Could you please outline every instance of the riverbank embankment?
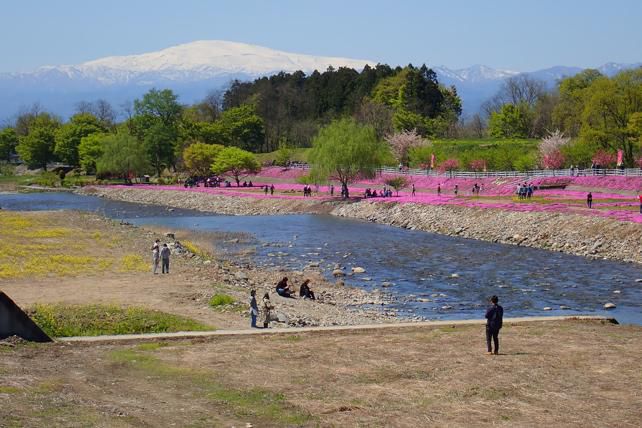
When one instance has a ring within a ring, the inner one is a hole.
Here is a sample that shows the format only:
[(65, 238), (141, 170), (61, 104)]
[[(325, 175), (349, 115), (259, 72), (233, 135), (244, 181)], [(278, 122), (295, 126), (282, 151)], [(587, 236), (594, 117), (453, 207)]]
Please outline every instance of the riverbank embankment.
[(247, 197), (232, 197), (193, 192), (115, 187), (91, 187), (82, 189), (79, 193), (129, 202), (158, 205), (231, 215), (320, 214), (320, 213), (364, 220), (399, 227), (465, 238), (544, 249), (593, 258), (642, 263), (642, 227), (636, 223), (624, 222), (612, 219), (554, 212), (520, 212), (489, 208), (479, 208), (463, 206), (361, 201), (357, 202), (324, 201), (300, 199), (258, 199)]

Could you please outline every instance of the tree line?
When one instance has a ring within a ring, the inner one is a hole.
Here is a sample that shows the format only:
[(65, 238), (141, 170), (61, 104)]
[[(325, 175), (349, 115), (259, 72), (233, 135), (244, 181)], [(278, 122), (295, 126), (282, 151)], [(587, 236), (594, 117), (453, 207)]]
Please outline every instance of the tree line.
[(496, 138), (544, 138), (558, 131), (570, 139), (566, 148), (567, 157), (576, 158), (576, 162), (591, 163), (591, 156), (600, 151), (613, 153), (622, 150), (624, 165), (633, 166), (640, 155), (642, 132), (642, 68), (621, 72), (610, 78), (595, 70), (587, 69), (574, 76), (561, 79), (553, 90), (547, 90), (542, 82), (522, 74), (507, 80), (498, 93), (483, 106), (488, 125), (487, 134)]
[[(592, 69), (561, 80), (554, 90), (547, 90), (543, 83), (523, 75), (508, 79), (495, 97), (484, 104), (483, 113), (466, 122), (461, 120), (461, 101), (454, 87), (441, 86), (435, 73), (424, 65), (391, 68), (384, 64), (358, 71), (347, 68), (332, 69), (307, 75), (302, 72), (282, 73), (248, 82), (234, 81), (225, 93), (212, 92), (193, 105), (182, 105), (173, 91), (152, 89), (124, 108), (120, 117), (109, 103), (102, 100), (79, 103), (75, 114), (66, 122), (37, 106), (19, 113), (13, 122), (0, 130), (0, 158), (9, 160), (16, 153), (30, 168), (44, 168), (54, 160), (90, 173), (124, 175), (123, 170), (136, 170), (159, 174), (166, 169), (174, 170), (186, 165), (186, 149), (198, 143), (195, 154), (204, 155), (203, 146), (233, 147), (254, 153), (278, 150), (285, 158), (292, 147), (310, 147), (321, 128), (344, 119), (372, 128), (375, 136), (381, 141), (397, 134), (412, 132), (422, 142), (430, 139), (475, 133), (479, 137), (490, 136), (497, 139), (542, 138), (557, 130), (570, 139), (558, 147), (560, 153), (546, 154), (553, 163), (567, 162), (589, 164), (596, 152), (611, 154), (622, 149), (626, 166), (634, 166), (639, 156), (642, 131), (642, 69), (626, 71), (609, 78)], [(427, 165), (434, 149), (423, 143), (398, 162), (405, 164)], [(523, 157), (520, 166), (527, 169), (535, 166), (541, 159)], [(490, 168), (496, 162), (485, 162)]]

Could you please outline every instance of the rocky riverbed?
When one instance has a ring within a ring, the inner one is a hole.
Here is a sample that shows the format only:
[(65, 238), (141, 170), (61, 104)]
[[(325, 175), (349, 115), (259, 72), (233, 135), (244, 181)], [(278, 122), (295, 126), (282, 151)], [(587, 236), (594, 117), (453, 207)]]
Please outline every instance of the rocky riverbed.
[(366, 201), (354, 202), (321, 202), (317, 200), (289, 199), (257, 199), (241, 197), (230, 197), (191, 192), (131, 188), (89, 187), (78, 192), (123, 201), (190, 209), (221, 214), (240, 215), (262, 215), (308, 213), (325, 213), (411, 229), (492, 242), (533, 247), (593, 258), (642, 263), (642, 227), (638, 224), (604, 218), (552, 212), (515, 212), (497, 209), (417, 204), (403, 204)]

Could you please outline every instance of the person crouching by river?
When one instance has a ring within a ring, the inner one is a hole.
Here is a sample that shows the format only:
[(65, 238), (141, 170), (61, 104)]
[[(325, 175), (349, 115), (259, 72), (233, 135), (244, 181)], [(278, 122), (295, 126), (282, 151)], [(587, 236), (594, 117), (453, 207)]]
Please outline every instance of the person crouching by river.
[(306, 279), (301, 285), (299, 290), (299, 294), (301, 298), (315, 300), (315, 296), (313, 291), (311, 290), (309, 286), (310, 280)]
[(279, 296), (289, 298), (294, 298), (292, 292), (288, 283), (288, 278), (283, 276), (282, 280), (277, 283), (276, 287), (276, 291)]
[(275, 308), (272, 306), (270, 299), (269, 294), (270, 293), (266, 292), (263, 297), (262, 301), (261, 320), (263, 324), (263, 328), (269, 328), (269, 324), (271, 315), (271, 310)]
[(257, 327), (256, 323), (258, 314), (259, 314), (259, 311), (255, 295), (256, 295), (256, 291), (255, 290), (251, 290), (250, 295), (250, 303), (249, 301), (250, 308), (251, 328), (255, 328)]
[[(493, 295), (490, 299), (491, 306), (487, 309), (485, 317), (487, 320), (486, 327), (486, 331), (487, 353), (498, 355), (499, 351), (499, 340), (498, 338), (499, 332), (502, 327), (503, 319), (503, 310), (502, 306), (498, 305), (498, 297)], [(494, 353), (491, 346), (491, 345), (491, 337), (494, 344)]]

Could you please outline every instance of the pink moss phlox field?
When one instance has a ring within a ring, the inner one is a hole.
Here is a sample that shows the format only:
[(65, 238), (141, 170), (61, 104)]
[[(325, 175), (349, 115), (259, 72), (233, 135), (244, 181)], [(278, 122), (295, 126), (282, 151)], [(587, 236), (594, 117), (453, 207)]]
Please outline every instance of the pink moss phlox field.
[[(642, 177), (606, 176), (533, 178), (529, 180), (518, 177), (496, 178), (456, 178), (408, 175), (409, 186), (391, 198), (372, 198), (367, 200), (377, 203), (386, 203), (440, 205), (451, 205), (487, 209), (496, 209), (520, 212), (552, 212), (604, 217), (630, 222), (642, 223), (642, 216), (637, 209), (639, 202), (635, 192), (642, 188)], [(303, 198), (303, 184), (296, 183), (296, 179), (308, 171), (296, 168), (266, 167), (255, 177), (251, 177), (254, 187), (207, 188), (203, 187), (186, 188), (179, 185), (170, 186), (140, 185), (114, 187), (195, 192), (214, 195), (261, 199), (320, 200), (339, 200), (340, 186), (335, 183), (334, 199), (329, 195), (329, 186), (312, 186), (314, 197)], [(349, 186), (352, 197), (363, 198), (365, 188), (373, 188), (378, 191), (386, 186), (385, 181), (398, 175), (385, 173), (369, 180), (361, 180)], [(532, 200), (518, 200), (514, 194), (521, 183), (531, 183), (536, 187)], [(588, 190), (593, 194), (593, 209), (588, 209), (585, 203)], [(275, 195), (265, 194), (264, 185), (275, 187)], [(475, 197), (472, 191), (475, 184), (481, 186), (480, 197)], [(416, 196), (411, 196), (410, 184), (414, 184), (417, 190)], [(459, 189), (458, 196), (453, 195), (455, 186)], [(441, 195), (437, 196), (437, 186), (441, 186)]]
[(292, 168), (278, 167), (266, 167), (262, 168), (259, 174), (260, 177), (272, 178), (285, 179), (295, 179), (302, 176), (307, 175), (308, 171), (301, 168)]
[[(231, 187), (227, 188), (223, 187), (198, 187), (186, 188), (183, 186), (159, 185), (133, 185), (129, 186), (119, 185), (110, 187), (123, 188), (132, 188), (148, 190), (160, 190), (203, 193), (212, 195), (244, 197), (258, 199), (304, 199), (302, 190), (303, 186), (296, 184), (295, 185), (278, 183), (274, 183), (275, 191), (274, 195), (267, 194), (257, 185), (253, 187)], [(329, 194), (324, 194), (321, 190), (317, 196), (312, 197), (312, 199), (321, 199), (329, 198)], [(289, 191), (294, 189), (296, 193), (288, 194), (278, 193), (281, 191)]]

